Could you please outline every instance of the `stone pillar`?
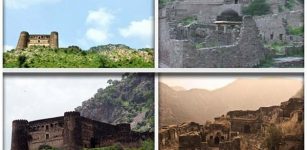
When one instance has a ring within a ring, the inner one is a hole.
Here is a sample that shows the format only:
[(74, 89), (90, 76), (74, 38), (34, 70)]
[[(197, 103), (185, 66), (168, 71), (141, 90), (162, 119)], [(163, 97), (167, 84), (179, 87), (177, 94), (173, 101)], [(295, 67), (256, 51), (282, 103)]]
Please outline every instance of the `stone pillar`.
[(224, 29), (224, 33), (228, 32), (227, 31), (227, 25), (223, 25)]
[(79, 112), (66, 112), (64, 115), (64, 149), (67, 150), (81, 150), (82, 148), (82, 140), (81, 131), (82, 133), (81, 126), (81, 117)]
[(28, 131), (28, 121), (26, 120), (14, 120), (12, 124), (12, 137), (11, 146), (11, 150), (29, 150), (28, 143), (28, 136), (29, 138)]
[(20, 35), (17, 45), (16, 49), (23, 49), (27, 48), (29, 37), (29, 33), (25, 31), (22, 31), (20, 34)]
[(58, 32), (51, 32), (50, 39), (50, 47), (53, 48), (59, 48), (58, 40), (59, 40), (58, 36)]

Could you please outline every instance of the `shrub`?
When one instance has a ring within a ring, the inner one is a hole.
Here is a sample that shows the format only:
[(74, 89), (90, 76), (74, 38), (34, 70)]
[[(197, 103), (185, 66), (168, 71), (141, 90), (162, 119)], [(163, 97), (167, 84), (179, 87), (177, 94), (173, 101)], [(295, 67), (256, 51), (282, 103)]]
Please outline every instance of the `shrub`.
[(186, 17), (181, 20), (180, 19), (180, 23), (182, 23), (184, 25), (188, 25), (194, 22), (195, 21), (197, 21), (197, 17), (195, 16), (189, 16), (187, 17)]
[(289, 34), (292, 35), (303, 36), (304, 32), (304, 27), (303, 26), (301, 27), (293, 27), (289, 26), (287, 29)]
[(242, 9), (242, 13), (245, 15), (257, 16), (269, 14), (271, 12), (270, 7), (270, 6), (267, 2), (266, 4), (266, 0), (255, 0), (253, 1), (249, 4), (250, 5)]
[(275, 126), (276, 125), (272, 125), (268, 128), (267, 133), (267, 134), (265, 138), (265, 143), (266, 147), (270, 150), (278, 150), (279, 148), (279, 144), (281, 143), (282, 139), (282, 134), (281, 129)]

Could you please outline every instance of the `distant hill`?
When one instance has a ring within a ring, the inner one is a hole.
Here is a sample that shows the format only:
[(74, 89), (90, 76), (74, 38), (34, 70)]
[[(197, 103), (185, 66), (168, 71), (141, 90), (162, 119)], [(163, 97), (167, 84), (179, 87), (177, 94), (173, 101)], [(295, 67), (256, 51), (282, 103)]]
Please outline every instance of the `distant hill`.
[(178, 86), (171, 87), (173, 90), (178, 91), (185, 91), (186, 89), (182, 87)]
[(267, 106), (278, 105), (282, 102), (287, 100), (298, 92), (302, 88), (303, 84), (301, 81), (289, 79), (277, 78), (267, 78), (247, 79), (241, 78), (222, 88), (213, 91), (209, 91), (204, 89), (194, 89), (182, 91), (177, 91), (163, 83), (160, 83), (159, 95), (160, 113), (160, 124), (162, 125), (177, 124), (182, 122), (193, 121), (203, 123), (207, 120), (211, 120), (215, 117), (219, 116), (231, 110), (255, 110), (260, 107)]
[(120, 44), (113, 45), (112, 43), (108, 45), (104, 45), (93, 47), (87, 51), (82, 50), (77, 46), (72, 46), (65, 48), (52, 49), (48, 47), (36, 46), (31, 47), (21, 50), (16, 50), (14, 49), (3, 53), (3, 63), (5, 68), (154, 68), (154, 56), (153, 49), (139, 50), (134, 50), (127, 46)]
[(133, 130), (140, 131), (154, 131), (154, 74), (124, 74), (121, 81), (115, 80), (109, 80), (108, 82), (110, 85), (104, 89), (98, 89), (97, 93), (91, 98), (83, 102), (82, 101), (82, 106), (77, 107), (75, 110), (81, 113), (82, 116), (103, 122), (114, 124), (125, 123), (130, 123)]

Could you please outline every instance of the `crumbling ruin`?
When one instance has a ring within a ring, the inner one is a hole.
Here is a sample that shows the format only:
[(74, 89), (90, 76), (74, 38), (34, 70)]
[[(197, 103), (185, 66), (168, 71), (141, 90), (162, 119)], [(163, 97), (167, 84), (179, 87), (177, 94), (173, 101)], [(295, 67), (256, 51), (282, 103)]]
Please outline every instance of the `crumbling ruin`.
[[(286, 2), (282, 1), (268, 0), (273, 14), (253, 17), (249, 16), (243, 16), (241, 12), (242, 7), (252, 3), (248, 0), (175, 0), (159, 8), (159, 63), (160, 67), (165, 68), (169, 67), (174, 68), (235, 68), (256, 67), (262, 64), (260, 63), (275, 54), (274, 51), (266, 47), (267, 44), (278, 43), (287, 43), (291, 46), (285, 49), (293, 49), (302, 48), (304, 39), (302, 35), (290, 35), (288, 31), (290, 27), (303, 27), (303, 21), (302, 16), (304, 10), (291, 11), (279, 12), (279, 5)], [(290, 59), (283, 59), (286, 63), (277, 63), (276, 66), (281, 67), (298, 66), (303, 65), (303, 60), (301, 59), (293, 61), (289, 63)]]
[[(291, 97), (288, 101), (284, 102), (279, 106), (261, 107), (257, 110), (242, 110), (230, 111), (224, 116), (214, 118), (214, 122), (207, 121), (203, 126), (194, 122), (184, 123), (177, 125), (164, 126), (160, 128), (159, 135), (159, 148), (167, 150), (209, 150), (213, 149), (230, 150), (242, 150), (249, 149), (251, 150), (264, 149), (266, 145), (263, 145), (268, 128), (273, 125), (279, 127), (283, 133), (282, 141), (279, 145), (279, 150), (287, 150), (292, 149), (299, 150), (303, 150), (304, 129), (304, 97)], [(293, 127), (298, 128), (294, 132)]]

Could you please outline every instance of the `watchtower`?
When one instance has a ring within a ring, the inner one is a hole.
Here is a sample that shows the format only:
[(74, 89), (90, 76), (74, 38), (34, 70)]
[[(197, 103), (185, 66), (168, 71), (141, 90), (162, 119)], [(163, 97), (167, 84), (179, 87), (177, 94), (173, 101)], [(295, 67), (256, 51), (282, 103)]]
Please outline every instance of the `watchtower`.
[(12, 135), (11, 150), (29, 150), (28, 147), (28, 121), (26, 120), (14, 120), (12, 124)]

